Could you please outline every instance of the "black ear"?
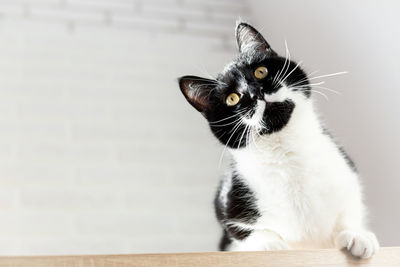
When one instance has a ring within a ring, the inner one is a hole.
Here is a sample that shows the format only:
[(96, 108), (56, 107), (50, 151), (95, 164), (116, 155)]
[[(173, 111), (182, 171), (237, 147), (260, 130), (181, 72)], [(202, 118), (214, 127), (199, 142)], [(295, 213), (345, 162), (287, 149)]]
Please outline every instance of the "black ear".
[(239, 22), (236, 27), (236, 35), (237, 45), (240, 53), (245, 53), (257, 51), (257, 52), (274, 54), (275, 52), (271, 49), (269, 45), (262, 35), (254, 28), (250, 25), (243, 22)]
[(180, 88), (185, 97), (192, 106), (196, 108), (199, 112), (203, 113), (210, 107), (209, 98), (211, 90), (215, 89), (217, 81), (203, 78), (195, 76), (185, 76), (178, 79)]

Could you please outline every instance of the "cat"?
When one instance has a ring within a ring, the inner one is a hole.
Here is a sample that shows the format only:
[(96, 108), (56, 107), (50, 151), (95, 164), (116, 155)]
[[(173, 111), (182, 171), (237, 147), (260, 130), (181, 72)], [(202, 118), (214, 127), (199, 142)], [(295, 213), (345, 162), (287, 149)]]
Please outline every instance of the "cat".
[(258, 31), (246, 22), (238, 22), (236, 28), (236, 38), (239, 54), (214, 80), (195, 76), (184, 76), (178, 79), (180, 88), (187, 101), (206, 118), (213, 134), (225, 147), (231, 156), (230, 164), (221, 181), (215, 200), (216, 215), (223, 229), (223, 236), (219, 245), (221, 251), (279, 250), (284, 249), (332, 248), (347, 249), (354, 257), (368, 258), (378, 251), (379, 245), (375, 234), (369, 231), (365, 223), (366, 209), (363, 203), (361, 187), (357, 171), (353, 162), (341, 147), (336, 144), (327, 130), (322, 126), (315, 111), (311, 97), (313, 91), (310, 77), (302, 70), (299, 64), (277, 54)]

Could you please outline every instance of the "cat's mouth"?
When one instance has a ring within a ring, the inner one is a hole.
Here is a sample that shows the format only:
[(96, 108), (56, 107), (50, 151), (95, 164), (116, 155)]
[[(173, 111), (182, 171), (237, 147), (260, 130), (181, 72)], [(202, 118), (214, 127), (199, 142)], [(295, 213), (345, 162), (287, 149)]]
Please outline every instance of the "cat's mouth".
[(244, 118), (244, 122), (248, 125), (254, 127), (262, 127), (263, 123), (263, 119), (265, 110), (267, 104), (266, 101), (261, 100), (257, 100), (257, 102), (256, 104), (248, 115), (248, 116)]

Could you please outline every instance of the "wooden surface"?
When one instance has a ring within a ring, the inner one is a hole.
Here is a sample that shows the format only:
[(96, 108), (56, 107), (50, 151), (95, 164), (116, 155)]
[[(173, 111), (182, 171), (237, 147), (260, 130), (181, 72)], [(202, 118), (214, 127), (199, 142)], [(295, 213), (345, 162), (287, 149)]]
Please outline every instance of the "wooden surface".
[(400, 267), (400, 248), (383, 248), (372, 258), (368, 260), (362, 260), (354, 258), (342, 251), (332, 249), (320, 250), (303, 250), (281, 251), (259, 252), (221, 252), (199, 253), (154, 254), (120, 255), (98, 255), (76, 256), (43, 256), (21, 257), (0, 257), (0, 267), (73, 267), (77, 266), (82, 267), (129, 267), (133, 266), (138, 267), (146, 266), (157, 267), (179, 267), (183, 266), (196, 267), (204, 266), (223, 267), (231, 267), (244, 266), (248, 267), (271, 266), (374, 266), (385, 267), (396, 266)]

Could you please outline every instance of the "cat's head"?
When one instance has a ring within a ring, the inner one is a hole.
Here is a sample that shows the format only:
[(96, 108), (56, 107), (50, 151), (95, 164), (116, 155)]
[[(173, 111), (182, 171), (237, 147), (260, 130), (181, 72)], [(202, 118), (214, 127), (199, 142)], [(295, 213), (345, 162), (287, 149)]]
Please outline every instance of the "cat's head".
[(179, 78), (179, 85), (182, 92), (190, 104), (206, 118), (213, 133), (221, 143), (232, 148), (240, 148), (246, 146), (254, 136), (267, 135), (281, 130), (287, 125), (295, 108), (299, 101), (307, 101), (311, 92), (306, 74), (300, 69), (299, 65), (287, 58), (279, 56), (270, 46), (260, 33), (248, 24), (241, 22), (236, 27), (236, 39), (239, 52), (237, 58), (227, 65), (215, 80), (192, 76), (186, 76)]

